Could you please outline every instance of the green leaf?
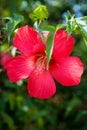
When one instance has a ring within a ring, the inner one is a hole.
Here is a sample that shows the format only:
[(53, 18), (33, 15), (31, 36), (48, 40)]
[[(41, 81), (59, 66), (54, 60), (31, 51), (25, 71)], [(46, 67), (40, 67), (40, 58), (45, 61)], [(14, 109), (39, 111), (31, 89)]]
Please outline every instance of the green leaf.
[(11, 111), (12, 110), (13, 110), (15, 106), (15, 98), (14, 94), (10, 93), (8, 96), (9, 103)]
[(8, 42), (10, 42), (10, 38), (12, 33), (15, 28), (24, 18), (22, 15), (14, 14), (14, 17), (12, 18), (10, 18), (10, 20), (7, 25), (7, 31), (6, 29), (8, 36)]
[(36, 21), (37, 20), (41, 21), (47, 18), (48, 17), (48, 13), (46, 7), (47, 6), (41, 5), (40, 5), (33, 11), (34, 12), (29, 15), (32, 20)]
[(74, 97), (74, 98), (69, 101), (71, 102), (68, 102), (67, 107), (65, 114), (65, 116), (67, 116), (73, 111), (74, 107), (78, 104), (80, 104), (80, 100), (76, 97)]
[(13, 119), (6, 113), (2, 112), (1, 115), (5, 124), (7, 124), (9, 128), (9, 130), (16, 130)]
[(66, 31), (68, 32), (69, 36), (71, 35), (75, 28), (74, 19), (75, 21), (74, 16), (73, 14), (71, 18), (70, 21), (66, 15), (66, 19), (67, 23)]
[(75, 121), (77, 122), (85, 116), (87, 116), (87, 111), (80, 110), (76, 117)]
[(83, 39), (87, 47), (87, 37), (83, 36)]
[(78, 21), (78, 19), (81, 20), (87, 20), (87, 16), (85, 16), (76, 18)]
[(1, 47), (0, 45), (0, 51), (4, 52), (8, 50), (9, 46), (6, 42), (4, 45), (3, 43)]
[(81, 29), (84, 33), (87, 37), (87, 25), (86, 21), (78, 20), (76, 20), (76, 22)]
[(65, 25), (63, 24), (59, 24), (56, 26), (56, 30), (63, 28)]
[(44, 29), (50, 32), (50, 36), (48, 37), (46, 45), (46, 49), (47, 61), (47, 66), (48, 68), (48, 64), (51, 58), (52, 52), (53, 50), (54, 38), (55, 33), (56, 29), (54, 26), (46, 26)]
[(83, 39), (87, 46), (87, 25), (86, 21), (80, 19), (76, 19), (76, 22), (78, 26), (83, 37)]

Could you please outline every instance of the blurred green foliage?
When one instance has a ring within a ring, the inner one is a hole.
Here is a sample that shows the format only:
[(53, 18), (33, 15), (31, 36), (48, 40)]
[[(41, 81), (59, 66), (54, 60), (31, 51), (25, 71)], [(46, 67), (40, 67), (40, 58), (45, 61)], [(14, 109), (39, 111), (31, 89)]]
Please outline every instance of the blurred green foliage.
[[(57, 88), (57, 92), (56, 93), (52, 98), (45, 100), (41, 100), (32, 98), (28, 95), (27, 88), (27, 80), (16, 83), (13, 83), (8, 80), (6, 73), (6, 72), (0, 65), (0, 130), (87, 130), (87, 47), (84, 42), (80, 35), (76, 34), (73, 34), (76, 39), (76, 43), (72, 54), (80, 57), (84, 64), (84, 73), (82, 77), (81, 83), (77, 86), (73, 87), (64, 87), (57, 83), (56, 84)], [(44, 24), (57, 25), (58, 23), (62, 23), (62, 14), (68, 10), (70, 10), (73, 14), (73, 6), (77, 4), (81, 6), (81, 10), (83, 14), (83, 15), (87, 15), (87, 1), (85, 0), (64, 0), (53, 0), (55, 1), (49, 0), (31, 0), (8, 0), (1, 0), (0, 3), (0, 16), (5, 17), (10, 17), (8, 16), (14, 17), (14, 14), (16, 14), (24, 16), (24, 18), (23, 22), (19, 23), (20, 19), (17, 17), (17, 26), (28, 24), (32, 26), (33, 26), (33, 22), (30, 18), (31, 13), (37, 6), (38, 5), (42, 4), (47, 6), (47, 11), (48, 9), (49, 15), (48, 20), (44, 22)], [(7, 37), (5, 38), (6, 33), (5, 35), (2, 31), (0, 34), (0, 38), (2, 38), (2, 40), (0, 43), (0, 47), (1, 51), (5, 51), (9, 48), (9, 44), (7, 41)], [(6, 23), (13, 22), (12, 20), (10, 21), (6, 20), (5, 23), (2, 21), (0, 21), (0, 28), (4, 28), (5, 24)], [(87, 33), (86, 27), (82, 32), (86, 31)], [(13, 31), (14, 27), (13, 28), (12, 26), (11, 31)], [(78, 22), (80, 28), (82, 27)], [(9, 36), (11, 35), (10, 33)]]

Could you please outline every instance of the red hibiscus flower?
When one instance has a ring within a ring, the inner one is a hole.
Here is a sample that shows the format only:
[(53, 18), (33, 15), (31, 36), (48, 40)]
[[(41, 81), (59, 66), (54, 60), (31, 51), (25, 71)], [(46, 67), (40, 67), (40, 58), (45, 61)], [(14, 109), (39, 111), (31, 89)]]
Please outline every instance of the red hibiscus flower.
[(29, 77), (28, 84), (28, 91), (30, 95), (30, 96), (42, 99), (45, 99), (50, 97), (54, 95), (56, 91), (56, 87), (53, 78), (55, 79), (61, 84), (65, 86), (71, 86), (76, 85), (80, 83), (81, 76), (83, 72), (83, 65), (79, 58), (74, 56), (69, 56), (72, 51), (74, 44), (74, 38), (71, 36), (69, 37), (66, 31), (62, 30), (57, 30), (54, 39), (54, 46), (52, 56), (49, 65), (49, 69), (47, 69), (46, 62), (47, 59), (45, 51), (46, 49), (46, 44), (42, 42), (42, 41), (39, 34), (32, 28), (26, 25), (26, 26), (19, 28), (14, 38), (14, 46), (22, 52), (23, 54), (20, 55), (12, 58), (8, 63), (7, 66), (7, 72), (8, 76), (11, 81), (16, 82), (18, 81)]

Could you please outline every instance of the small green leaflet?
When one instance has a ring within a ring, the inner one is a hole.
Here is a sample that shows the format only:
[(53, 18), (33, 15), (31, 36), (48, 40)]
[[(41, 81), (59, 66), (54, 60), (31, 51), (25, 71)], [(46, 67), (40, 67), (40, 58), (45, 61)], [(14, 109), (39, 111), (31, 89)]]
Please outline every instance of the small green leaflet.
[(14, 17), (9, 19), (9, 22), (7, 24), (7, 31), (6, 29), (8, 36), (8, 42), (10, 42), (10, 38), (12, 33), (15, 28), (20, 22), (24, 20), (24, 17), (22, 15), (14, 14)]
[(47, 6), (41, 5), (40, 5), (29, 15), (32, 20), (36, 21), (37, 20), (41, 21), (47, 18), (48, 17), (48, 13), (46, 7)]

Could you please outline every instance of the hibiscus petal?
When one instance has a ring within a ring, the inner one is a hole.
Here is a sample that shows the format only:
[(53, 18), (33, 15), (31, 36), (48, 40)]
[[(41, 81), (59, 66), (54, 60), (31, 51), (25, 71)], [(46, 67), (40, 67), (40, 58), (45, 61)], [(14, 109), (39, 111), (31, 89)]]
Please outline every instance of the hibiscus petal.
[(14, 38), (14, 45), (22, 52), (26, 55), (32, 55), (34, 53), (38, 52), (42, 52), (44, 50), (45, 46), (42, 42), (38, 33), (32, 28), (27, 25), (26, 26), (19, 28)]
[(68, 33), (66, 31), (62, 30), (58, 30), (55, 35), (54, 40), (53, 56), (56, 60), (59, 60), (60, 58), (64, 58), (69, 56), (71, 53), (74, 45), (74, 41), (75, 41), (73, 37), (72, 36), (68, 36)]
[(33, 73), (31, 73), (28, 83), (28, 91), (30, 95), (30, 96), (42, 99), (45, 99), (50, 97), (53, 96), (56, 91), (56, 89), (54, 81), (51, 76), (49, 72), (45, 70), (46, 71), (40, 72), (38, 71), (40, 70), (37, 70), (33, 71)]
[(61, 84), (65, 86), (69, 86), (78, 85), (80, 82), (81, 76), (83, 72), (83, 65), (79, 58), (77, 57), (72, 56), (72, 57), (65, 58), (64, 60), (60, 60), (62, 61), (58, 64), (53, 64), (55, 65), (52, 64), (50, 68), (52, 74), (55, 79)]
[(33, 69), (34, 69), (35, 65), (35, 60), (36, 60), (35, 56), (28, 57), (26, 56), (17, 56), (8, 61), (7, 66), (6, 65), (7, 72), (9, 79), (13, 82), (17, 82), (18, 81), (26, 78), (29, 77), (30, 74)]

